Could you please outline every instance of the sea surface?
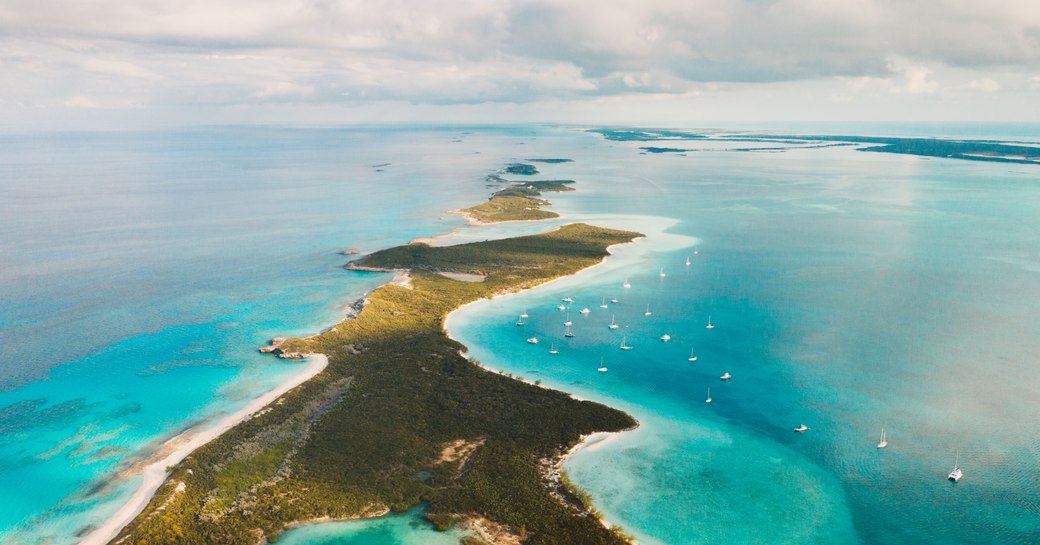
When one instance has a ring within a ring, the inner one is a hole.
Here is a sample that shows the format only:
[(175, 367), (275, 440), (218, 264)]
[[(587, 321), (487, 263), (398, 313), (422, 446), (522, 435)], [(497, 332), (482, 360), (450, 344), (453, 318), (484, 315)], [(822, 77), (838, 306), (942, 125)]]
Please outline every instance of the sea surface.
[[(347, 304), (388, 279), (387, 275), (343, 271), (345, 247), (367, 251), (455, 231), (439, 245), (536, 232), (573, 220), (639, 230), (648, 237), (621, 247), (600, 267), (521, 295), (475, 304), (454, 315), (449, 330), (486, 366), (624, 409), (641, 421), (640, 429), (588, 445), (566, 462), (568, 474), (595, 497), (597, 508), (644, 544), (1023, 544), (1040, 542), (1040, 311), (1040, 171), (1036, 167), (860, 152), (851, 147), (732, 152), (733, 143), (683, 142), (689, 153), (642, 154), (639, 142), (611, 142), (572, 127), (305, 130), (230, 128), (156, 133), (0, 136), (0, 188), (8, 205), (0, 224), (0, 509), (0, 535), (13, 543), (73, 543), (77, 533), (113, 512), (135, 483), (117, 473), (187, 426), (233, 410), (300, 368), (255, 352), (270, 336), (313, 333), (343, 318)], [(539, 164), (543, 178), (575, 178), (578, 192), (550, 195), (561, 220), (471, 228), (446, 211), (486, 199), (485, 176), (509, 162), (533, 157), (565, 157), (574, 163)], [(381, 520), (311, 525), (288, 531), (281, 541), (293, 544), (431, 543), (419, 510)], [(942, 135), (1038, 141), (1040, 126), (824, 126), (832, 134)], [(945, 480), (957, 460), (966, 474), (959, 484)], [(567, 311), (556, 310), (563, 296), (576, 299)], [(523, 309), (531, 316), (523, 328), (513, 324)], [(562, 337), (568, 314), (576, 337)], [(890, 446), (875, 448), (883, 427)], [(818, 135), (818, 126), (788, 129)], [(455, 543), (461, 533), (436, 536)]]

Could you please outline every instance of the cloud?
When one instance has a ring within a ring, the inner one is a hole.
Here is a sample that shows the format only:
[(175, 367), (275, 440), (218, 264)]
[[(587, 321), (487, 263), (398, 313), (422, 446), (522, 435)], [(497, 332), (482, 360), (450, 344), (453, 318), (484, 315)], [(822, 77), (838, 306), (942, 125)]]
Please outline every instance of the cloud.
[(619, 0), (456, 0), (450, 3), (414, 0), (145, 0), (86, 0), (60, 5), (34, 0), (0, 0), (0, 69), (7, 80), (0, 88), (0, 103), (32, 102), (48, 94), (50, 104), (62, 104), (68, 95), (100, 98), (104, 104), (158, 104), (197, 109), (264, 102), (353, 105), (361, 102), (398, 101), (417, 104), (526, 103), (669, 94), (682, 99), (746, 88), (768, 93), (776, 83), (832, 81), (846, 98), (858, 94), (931, 96), (955, 88), (966, 93), (1004, 93), (1040, 71), (1040, 5), (1033, 0), (997, 0), (988, 3), (953, 0), (662, 0), (638, 3)]
[(100, 108), (99, 104), (90, 98), (83, 96), (75, 96), (63, 101), (63, 106), (70, 108), (82, 108), (93, 109)]

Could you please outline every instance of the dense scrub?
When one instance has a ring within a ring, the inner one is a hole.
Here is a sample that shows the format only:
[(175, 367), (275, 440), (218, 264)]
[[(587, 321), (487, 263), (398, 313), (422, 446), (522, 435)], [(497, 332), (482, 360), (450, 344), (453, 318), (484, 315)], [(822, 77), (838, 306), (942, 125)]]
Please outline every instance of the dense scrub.
[[(330, 362), (326, 370), (196, 452), (172, 469), (171, 476), (141, 515), (116, 538), (122, 543), (253, 544), (262, 539), (273, 541), (289, 523), (326, 517), (347, 518), (404, 510), (422, 501), (429, 503), (429, 518), (444, 529), (458, 519), (484, 518), (502, 525), (531, 544), (577, 544), (622, 543), (624, 538), (600, 525), (595, 518), (550, 494), (548, 477), (538, 468), (570, 449), (586, 433), (627, 429), (636, 423), (620, 411), (489, 372), (460, 355), (461, 345), (445, 336), (442, 323), (447, 312), (469, 301), (534, 285), (599, 262), (609, 245), (630, 241), (639, 234), (577, 224), (539, 235), (437, 248), (419, 244), (387, 249), (358, 260), (360, 266), (411, 269), (412, 288), (387, 284), (371, 294), (361, 314), (314, 338), (289, 340), (291, 350), (329, 354)], [(430, 271), (478, 272), (487, 276), (484, 282), (458, 282)]]

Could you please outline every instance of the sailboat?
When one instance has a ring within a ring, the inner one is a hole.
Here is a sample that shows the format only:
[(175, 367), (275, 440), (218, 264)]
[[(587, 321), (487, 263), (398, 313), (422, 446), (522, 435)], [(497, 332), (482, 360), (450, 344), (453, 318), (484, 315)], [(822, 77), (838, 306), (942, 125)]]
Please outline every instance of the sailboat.
[(604, 362), (602, 356), (599, 368), (597, 370), (600, 372), (607, 372), (608, 368), (604, 366)]
[(711, 323), (711, 317), (709, 314), (708, 321), (706, 327), (706, 329), (714, 329), (715, 326)]
[(705, 403), (709, 404), (712, 403), (712, 398), (710, 394), (710, 387), (708, 387), (707, 392), (707, 396), (705, 400)]
[(558, 354), (558, 350), (555, 348), (555, 344), (553, 343), (549, 351), (549, 354), (555, 355)]
[(563, 322), (563, 325), (570, 327), (573, 323), (570, 319), (568, 314), (565, 322)]
[(605, 297), (604, 296), (601, 300), (601, 303), (600, 308), (608, 308)]
[(648, 303), (646, 309), (646, 310), (644, 313), (645, 316), (651, 316), (652, 314), (651, 310), (650, 312), (650, 307)]
[(661, 340), (664, 342), (667, 342), (671, 340), (671, 336), (669, 334), (665, 334), (661, 336)]
[(520, 314), (520, 318), (523, 319), (525, 319), (529, 317), (528, 313), (527, 313), (526, 309)]
[(690, 265), (691, 267), (691, 260), (689, 256), (686, 257), (685, 266), (689, 267)]
[(627, 345), (626, 342), (626, 338), (624, 335), (620, 345), (620, 349), (625, 350), (631, 350), (632, 346)]
[(802, 424), (801, 423), (798, 427), (794, 428), (793, 427), (793, 431), (800, 433), (803, 433), (809, 429), (806, 425)]
[(562, 298), (561, 300), (566, 303), (572, 303), (575, 301), (570, 297), (564, 297), (566, 298)]
[(566, 328), (564, 336), (568, 338), (574, 337), (574, 334), (571, 332), (569, 324)]
[(692, 347), (691, 350), (690, 356), (688, 359), (688, 361), (693, 362), (697, 361), (698, 358), (697, 357), (694, 353), (694, 351)]
[(567, 308), (565, 305), (561, 304), (557, 306), (557, 309), (561, 311), (567, 310), (565, 309)]
[(587, 316), (592, 311), (586, 307), (587, 308), (583, 308), (580, 312), (582, 315)]
[(610, 324), (608, 326), (609, 329), (616, 329), (619, 327), (615, 320), (615, 318), (613, 314), (612, 316), (612, 320)]
[(537, 337), (533, 337), (528, 339), (527, 338), (527, 342), (531, 344), (538, 344), (539, 341)]
[(623, 288), (631, 288), (631, 285), (628, 279), (626, 279), (623, 285)]
[(959, 467), (959, 451), (957, 451), (956, 459), (954, 469), (948, 474), (948, 479), (953, 482), (958, 482), (963, 476), (963, 471)]
[(720, 380), (724, 381), (728, 381), (732, 378), (731, 374), (729, 372), (725, 372), (724, 374), (720, 376)]
[(695, 256), (696, 255), (699, 253), (699, 250), (696, 248), (695, 247), (693, 252)]
[(521, 314), (517, 322), (516, 321), (516, 326), (521, 326), (525, 325), (525, 322), (523, 320), (525, 316), (524, 314)]
[(659, 277), (662, 278), (666, 277), (666, 273), (662, 270), (664, 269), (662, 268), (659, 273)]
[(888, 447), (887, 446), (887, 439), (885, 430), (882, 427), (880, 438), (878, 443), (877, 446), (879, 449)]
[(615, 297), (611, 299), (611, 303), (617, 304), (618, 302), (619, 304), (619, 299)]

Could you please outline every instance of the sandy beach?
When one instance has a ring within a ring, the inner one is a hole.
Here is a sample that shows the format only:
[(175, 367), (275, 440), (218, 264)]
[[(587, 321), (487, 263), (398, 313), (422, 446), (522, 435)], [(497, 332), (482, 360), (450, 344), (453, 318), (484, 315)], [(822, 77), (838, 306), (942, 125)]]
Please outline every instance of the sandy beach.
[(79, 545), (104, 545), (110, 541), (145, 508), (155, 492), (168, 476), (167, 468), (180, 462), (194, 451), (248, 418), (289, 391), (320, 373), (328, 365), (328, 358), (321, 354), (310, 354), (305, 368), (291, 379), (264, 393), (237, 411), (221, 418), (211, 425), (202, 424), (191, 428), (165, 442), (160, 449), (147, 458), (135, 464), (120, 474), (121, 478), (140, 476), (141, 481), (133, 494), (122, 507), (81, 541)]

